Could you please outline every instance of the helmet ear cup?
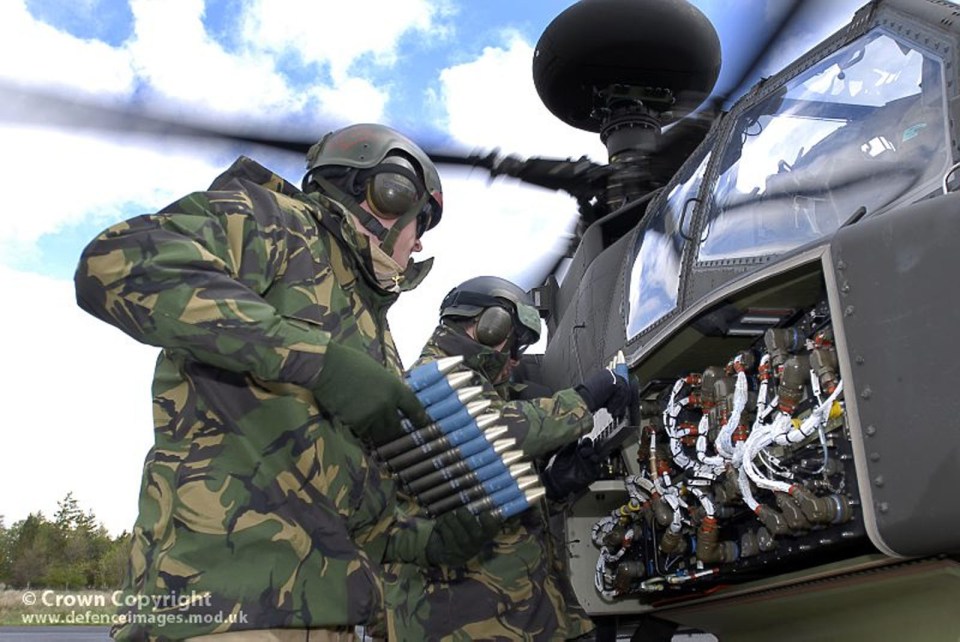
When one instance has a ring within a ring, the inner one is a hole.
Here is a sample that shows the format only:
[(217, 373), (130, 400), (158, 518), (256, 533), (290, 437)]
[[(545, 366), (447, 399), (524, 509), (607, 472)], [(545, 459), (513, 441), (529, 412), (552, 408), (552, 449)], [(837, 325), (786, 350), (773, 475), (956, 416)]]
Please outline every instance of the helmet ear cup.
[[(417, 186), (408, 178), (402, 174), (386, 171), (375, 174), (368, 183), (367, 190), (367, 199), (373, 207), (375, 213), (386, 218), (394, 218), (402, 215), (417, 203), (419, 197)], [(384, 159), (383, 164), (392, 164), (397, 165), (415, 173), (413, 165), (403, 157), (397, 156), (390, 156)]]
[(495, 306), (485, 309), (479, 316), (476, 327), (476, 336), (479, 343), (490, 347), (497, 347), (510, 336), (513, 329), (511, 313), (501, 307)]

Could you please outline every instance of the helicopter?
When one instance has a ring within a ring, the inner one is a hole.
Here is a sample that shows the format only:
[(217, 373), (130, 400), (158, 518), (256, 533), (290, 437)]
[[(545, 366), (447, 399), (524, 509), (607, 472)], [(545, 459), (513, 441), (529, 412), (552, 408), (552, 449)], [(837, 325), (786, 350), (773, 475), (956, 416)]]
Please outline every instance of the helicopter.
[[(958, 236), (955, 62), (958, 6), (926, 0), (881, 0), (864, 5), (849, 24), (724, 109), (709, 97), (719, 60), (711, 25), (685, 3), (625, 3), (614, 12), (600, 1), (578, 3), (556, 17), (541, 37), (534, 58), (534, 81), (546, 107), (569, 125), (599, 133), (609, 152), (609, 165), (560, 165), (581, 207), (582, 232), (562, 280), (551, 276), (536, 292), (551, 334), (546, 348), (527, 374), (557, 390), (621, 350), (641, 387), (639, 403), (625, 425), (602, 424), (594, 437), (607, 458), (604, 475), (568, 509), (563, 523), (571, 583), (579, 602), (610, 636), (633, 626), (639, 639), (669, 639), (664, 621), (713, 633), (724, 640), (889, 639), (917, 635), (930, 640), (957, 638), (958, 504), (952, 494), (959, 464), (955, 422), (942, 395), (925, 382), (955, 361), (958, 351), (938, 341), (958, 320), (956, 305), (938, 292), (958, 266), (951, 244)], [(517, 176), (540, 168), (520, 163), (490, 167)], [(607, 36), (602, 46), (581, 37), (586, 25)]]
[[(562, 524), (570, 583), (580, 604), (600, 624), (601, 633), (678, 626), (708, 631), (725, 640), (876, 639), (957, 639), (960, 625), (957, 615), (960, 505), (955, 496), (960, 458), (949, 395), (935, 387), (960, 354), (948, 341), (959, 317), (946, 277), (960, 268), (952, 243), (960, 233), (957, 212), (958, 6), (936, 0), (875, 0), (864, 5), (847, 25), (774, 75), (762, 79), (730, 104), (712, 91), (721, 65), (717, 35), (705, 16), (684, 0), (581, 0), (556, 17), (539, 40), (533, 62), (534, 84), (547, 109), (569, 126), (599, 134), (609, 154), (609, 163), (432, 151), (437, 164), (474, 167), (573, 195), (581, 214), (570, 252), (533, 291), (549, 332), (544, 353), (525, 359), (526, 376), (555, 389), (566, 388), (622, 350), (640, 395), (626, 422), (599, 423), (595, 437), (605, 456), (602, 475), (567, 508)], [(303, 152), (311, 142), (218, 132), (227, 138)]]
[[(564, 522), (572, 585), (586, 612), (619, 628), (632, 621), (641, 628), (656, 619), (710, 631), (724, 640), (891, 639), (917, 634), (925, 640), (957, 638), (958, 507), (951, 493), (959, 466), (955, 419), (925, 374), (944, 370), (958, 353), (937, 339), (959, 319), (955, 304), (937, 293), (958, 265), (950, 246), (958, 235), (955, 64), (958, 6), (940, 2), (893, 0), (865, 4), (849, 24), (772, 77), (763, 79), (727, 109), (711, 113), (703, 140), (661, 188), (657, 169), (627, 162), (651, 189), (611, 209), (586, 228), (562, 283), (551, 280), (539, 290), (552, 337), (537, 367), (543, 382), (561, 388), (620, 348), (642, 388), (631, 431), (608, 425), (597, 436), (617, 444), (604, 474), (570, 509)], [(712, 67), (710, 30), (694, 17), (683, 29), (697, 58), (665, 80), (653, 69), (645, 86), (642, 73), (610, 93), (637, 98), (632, 106), (616, 103), (637, 118), (630, 151), (657, 148), (643, 138), (684, 94), (709, 91), (701, 82)], [(574, 126), (608, 128), (607, 143), (616, 164), (624, 115), (597, 103), (609, 80), (590, 63), (574, 69), (582, 74), (564, 84), (563, 62), (535, 60), (535, 66), (562, 68), (539, 76), (541, 96), (553, 112)], [(550, 24), (537, 49), (541, 58), (561, 49), (583, 18), (572, 9)], [(611, 62), (620, 62), (621, 51), (610, 45)]]

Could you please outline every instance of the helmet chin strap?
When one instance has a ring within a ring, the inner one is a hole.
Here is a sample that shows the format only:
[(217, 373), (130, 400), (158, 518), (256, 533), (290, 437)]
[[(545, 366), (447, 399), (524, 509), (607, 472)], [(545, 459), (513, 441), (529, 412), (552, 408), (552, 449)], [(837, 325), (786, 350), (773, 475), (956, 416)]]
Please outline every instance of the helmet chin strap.
[(405, 212), (400, 216), (390, 228), (386, 228), (374, 215), (362, 208), (355, 199), (321, 176), (314, 175), (309, 178), (326, 194), (342, 204), (353, 214), (357, 217), (361, 224), (365, 228), (379, 240), (381, 249), (388, 255), (392, 255), (395, 243), (404, 227), (415, 221), (417, 216), (427, 203), (429, 195), (425, 193)]

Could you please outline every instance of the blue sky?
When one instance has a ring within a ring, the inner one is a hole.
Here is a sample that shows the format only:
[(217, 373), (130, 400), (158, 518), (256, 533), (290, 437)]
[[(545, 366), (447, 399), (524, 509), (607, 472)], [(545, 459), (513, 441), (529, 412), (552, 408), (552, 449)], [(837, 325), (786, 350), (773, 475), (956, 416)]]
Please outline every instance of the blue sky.
[[(238, 121), (290, 127), (319, 136), (333, 127), (361, 121), (381, 121), (405, 131), (424, 144), (518, 154), (607, 160), (597, 135), (570, 129), (540, 104), (531, 79), (532, 51), (541, 32), (570, 2), (566, 0), (355, 0), (349, 3), (324, 0), (6, 0), (0, 4), (0, 101), (16, 105), (30, 90), (52, 90), (67, 95), (159, 110), (178, 119), (208, 118), (217, 123)], [(141, 464), (151, 443), (150, 378), (156, 351), (85, 315), (75, 305), (71, 278), (81, 248), (100, 230), (119, 219), (158, 209), (180, 195), (204, 187), (241, 152), (250, 155), (289, 179), (299, 183), (303, 159), (266, 150), (98, 130), (63, 129), (0, 120), (0, 170), (4, 178), (4, 225), (0, 226), (0, 276), (8, 291), (0, 332), (6, 339), (0, 412), (0, 513), (8, 525), (39, 509), (49, 516), (69, 490), (115, 534), (133, 525)], [(569, 197), (470, 172), (441, 168), (445, 190), (445, 222), (424, 238), (424, 256), (436, 257), (436, 269), (420, 289), (402, 298), (389, 316), (404, 360), (412, 360), (431, 331), (440, 299), (455, 283), (479, 274), (498, 274), (530, 287), (531, 265), (554, 253), (574, 223), (575, 205)], [(743, 65), (742, 42), (778, 15), (781, 0), (697, 0), (696, 4), (718, 25), (724, 57), (721, 84)], [(796, 33), (779, 40), (763, 73), (773, 73), (799, 50), (839, 27), (859, 1), (828, 3)]]

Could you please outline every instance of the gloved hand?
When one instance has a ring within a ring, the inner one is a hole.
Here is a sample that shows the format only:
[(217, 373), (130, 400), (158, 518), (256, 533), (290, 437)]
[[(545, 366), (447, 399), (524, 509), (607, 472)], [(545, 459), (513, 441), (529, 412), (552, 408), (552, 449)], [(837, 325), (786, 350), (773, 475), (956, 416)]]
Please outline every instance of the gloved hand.
[(595, 371), (586, 377), (584, 381), (574, 388), (584, 400), (591, 412), (595, 412), (600, 408), (606, 408), (612, 416), (619, 419), (626, 413), (632, 398), (631, 385), (627, 379), (608, 368), (603, 368)]
[(363, 352), (332, 342), (327, 347), (324, 366), (311, 389), (319, 405), (342, 420), (358, 437), (379, 446), (407, 433), (402, 428), (398, 410), (411, 420), (415, 427), (427, 425), (430, 420), (415, 394), (401, 379)]
[(591, 483), (599, 478), (601, 471), (601, 458), (595, 451), (593, 442), (589, 437), (581, 441), (568, 444), (557, 453), (540, 475), (548, 499), (552, 501), (561, 501), (574, 494), (588, 487)]
[(480, 552), (485, 544), (493, 539), (501, 528), (501, 522), (487, 512), (475, 517), (465, 506), (455, 510), (438, 516), (435, 520), (435, 525), (428, 539), (425, 551), (426, 562), (432, 565), (460, 566)]

